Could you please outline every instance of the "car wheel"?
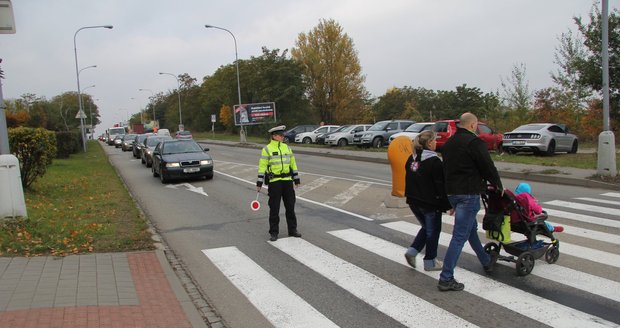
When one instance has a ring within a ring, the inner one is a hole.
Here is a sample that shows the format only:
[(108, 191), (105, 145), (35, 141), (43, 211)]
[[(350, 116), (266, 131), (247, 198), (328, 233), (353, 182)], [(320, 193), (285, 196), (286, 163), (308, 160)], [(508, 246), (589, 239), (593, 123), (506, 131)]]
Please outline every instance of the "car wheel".
[(212, 171), (210, 174), (209, 172), (206, 176), (205, 174), (205, 179), (208, 180), (209, 180), (213, 179), (214, 175)]
[(570, 151), (569, 153), (573, 154), (577, 153), (578, 149), (578, 141), (576, 140), (574, 140)]
[(555, 153), (555, 140), (551, 140), (547, 148), (546, 155), (551, 156)]
[(310, 144), (312, 142), (311, 138), (307, 137), (303, 138), (302, 142), (305, 144)]
[(165, 176), (163, 172), (162, 171), (159, 175), (161, 183), (164, 184), (168, 182), (168, 180)]
[(160, 175), (156, 172), (154, 164), (151, 168), (153, 177), (157, 177)]
[(372, 146), (375, 148), (380, 148), (383, 144), (383, 139), (380, 137), (375, 137), (372, 142)]
[(152, 162), (149, 162), (148, 158), (146, 161), (146, 164), (147, 168), (152, 166)]
[(143, 164), (147, 164), (146, 163), (144, 159), (144, 157), (140, 156), (142, 157), (139, 159), (141, 159), (141, 163)]
[(348, 143), (346, 139), (340, 139), (337, 144), (339, 147), (343, 147), (347, 146)]

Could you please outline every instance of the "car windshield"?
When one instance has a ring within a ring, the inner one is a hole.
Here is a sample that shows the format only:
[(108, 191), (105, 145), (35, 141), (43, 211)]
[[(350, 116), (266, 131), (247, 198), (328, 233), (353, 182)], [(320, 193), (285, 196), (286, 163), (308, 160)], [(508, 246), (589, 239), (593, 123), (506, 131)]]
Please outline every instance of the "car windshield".
[(109, 134), (112, 135), (119, 134), (123, 134), (125, 133), (125, 129), (121, 127), (122, 128), (110, 128), (109, 130)]
[(143, 143), (144, 139), (145, 139), (150, 135), (138, 135), (137, 140), (135, 140), (139, 143)]
[(376, 123), (367, 130), (368, 131), (381, 131), (385, 129), (385, 127), (391, 122), (380, 122)]
[(346, 132), (350, 130), (354, 126), (350, 125), (345, 125), (340, 127), (334, 131), (332, 131), (332, 133), (339, 132)]
[(188, 131), (180, 131), (176, 133), (179, 135), (184, 135), (187, 136), (185, 135), (190, 135), (192, 134)]
[(167, 140), (171, 140), (167, 138), (157, 137), (150, 137), (148, 138), (147, 139), (147, 146), (149, 147), (153, 147), (157, 145), (160, 141)]
[(416, 123), (411, 125), (404, 130), (406, 132), (418, 132), (423, 131), (421, 130), (429, 124), (418, 123)]
[(123, 139), (125, 141), (129, 140), (133, 140), (136, 136), (136, 134), (128, 134), (124, 136)]
[(519, 127), (514, 130), (517, 131), (534, 131), (543, 129), (545, 126), (541, 124), (528, 124)]
[(177, 141), (173, 142), (167, 142), (162, 145), (162, 154), (173, 154), (184, 153), (203, 152), (203, 150), (198, 143), (191, 141)]

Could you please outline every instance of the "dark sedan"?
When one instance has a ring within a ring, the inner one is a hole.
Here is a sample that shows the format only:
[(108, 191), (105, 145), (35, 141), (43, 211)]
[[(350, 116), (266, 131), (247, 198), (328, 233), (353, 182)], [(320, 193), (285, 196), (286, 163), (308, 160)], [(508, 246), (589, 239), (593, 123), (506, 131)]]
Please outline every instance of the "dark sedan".
[(158, 144), (153, 151), (153, 159), (152, 172), (154, 177), (160, 177), (162, 184), (172, 179), (203, 178), (209, 179), (213, 178), (213, 161), (211, 157), (207, 152), (208, 148), (203, 149), (198, 143), (193, 140), (167, 140)]
[(153, 133), (144, 133), (146, 134), (141, 134), (137, 135), (134, 141), (132, 149), (133, 155), (136, 158), (141, 158), (142, 154), (142, 148), (144, 145), (144, 140), (149, 136), (153, 135)]
[(145, 139), (143, 144), (142, 151), (141, 160), (142, 164), (146, 164), (147, 167), (151, 167), (153, 162), (152, 152), (159, 142), (166, 140), (174, 140), (170, 136), (160, 135), (152, 135), (154, 136), (149, 136)]

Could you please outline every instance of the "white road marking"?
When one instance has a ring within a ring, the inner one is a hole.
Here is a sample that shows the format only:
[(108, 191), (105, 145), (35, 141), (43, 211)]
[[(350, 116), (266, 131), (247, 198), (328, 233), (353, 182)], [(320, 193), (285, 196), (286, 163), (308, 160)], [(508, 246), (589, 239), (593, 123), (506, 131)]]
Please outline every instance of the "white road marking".
[(367, 189), (372, 185), (366, 182), (358, 182), (346, 190), (339, 194), (334, 196), (331, 200), (327, 201), (326, 204), (338, 206), (342, 206), (357, 196), (362, 192)]
[[(505, 307), (511, 310), (553, 327), (570, 327), (616, 326), (615, 324), (541, 297), (526, 292), (486, 277), (457, 267), (455, 271), (455, 276), (461, 278), (465, 285), (465, 291)], [(332, 231), (328, 233), (385, 258), (409, 267), (404, 257), (406, 248), (354, 229), (345, 229), (347, 230)], [(422, 256), (417, 256), (415, 270), (433, 278), (437, 278), (438, 272), (427, 272), (422, 269)]]
[(274, 246), (328, 279), (357, 297), (408, 327), (418, 326), (423, 327), (452, 327), (475, 326), (461, 318), (406, 291), (350, 263), (343, 260), (300, 238), (284, 238), (270, 244)]
[(196, 187), (188, 183), (182, 183), (178, 184), (172, 184), (166, 185), (166, 188), (177, 189), (178, 186), (184, 186), (186, 187), (188, 191), (194, 192), (208, 197), (208, 194), (204, 191), (203, 187)]
[[(576, 197), (578, 198), (573, 198), (575, 199), (588, 201), (592, 202), (596, 202), (605, 204), (612, 205), (620, 206), (620, 202), (616, 201), (612, 201), (608, 200), (600, 199), (585, 197)], [(619, 209), (617, 213), (620, 213), (620, 211)]]
[[(531, 274), (537, 276), (547, 279), (551, 281), (556, 281), (574, 288), (617, 301), (620, 301), (620, 293), (616, 292), (620, 289), (620, 283), (610, 280), (561, 266), (557, 264), (550, 265), (542, 260), (538, 260)], [(401, 221), (382, 224), (382, 226), (413, 236), (416, 234), (420, 226), (412, 223)], [(446, 247), (449, 245), (452, 235), (442, 232), (440, 236), (440, 244)], [(474, 255), (476, 254), (471, 248), (467, 242), (462, 252)], [(502, 261), (498, 261), (499, 264), (514, 268), (515, 264)], [(564, 251), (564, 245), (561, 241), (560, 250)]]
[(331, 321), (309, 304), (262, 268), (247, 256), (235, 247), (214, 248), (201, 250), (218, 268), (249, 300), (275, 327), (339, 327)]
[(604, 196), (615, 197), (619, 197), (620, 199), (620, 193), (610, 192), (606, 193), (600, 195)]
[(297, 189), (296, 194), (301, 195), (318, 188), (330, 182), (332, 180), (331, 179), (320, 177), (320, 178), (313, 180), (308, 183), (303, 184)]
[(620, 228), (620, 221), (613, 220), (581, 214), (574, 213), (551, 209), (546, 208), (545, 211), (549, 214), (547, 215), (568, 219), (583, 222), (599, 225), (603, 226), (616, 228)]
[(578, 203), (558, 200), (549, 201), (544, 203), (545, 204), (562, 207), (569, 208), (586, 211), (601, 213), (605, 214), (618, 215), (620, 212), (620, 210), (612, 208), (596, 206)]

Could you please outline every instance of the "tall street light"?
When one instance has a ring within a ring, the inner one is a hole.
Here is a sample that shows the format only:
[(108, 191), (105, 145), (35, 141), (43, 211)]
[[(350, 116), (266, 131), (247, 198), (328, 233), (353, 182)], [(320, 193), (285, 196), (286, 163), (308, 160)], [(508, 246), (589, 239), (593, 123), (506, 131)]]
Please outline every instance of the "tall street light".
[[(82, 104), (81, 99), (79, 96), (81, 92), (80, 87), (79, 70), (78, 65), (77, 46), (76, 39), (79, 32), (84, 29), (101, 28), (111, 29), (114, 27), (111, 25), (99, 25), (97, 26), (90, 26), (82, 27), (77, 30), (74, 35), (74, 49), (75, 63), (76, 75), (78, 91), (78, 95), (79, 111), (83, 114)], [(83, 115), (81, 115), (80, 122), (80, 126), (82, 137), (83, 149), (86, 153), (86, 142), (84, 132), (84, 124)]]
[[(213, 28), (222, 30), (227, 32), (233, 37), (235, 49), (235, 59), (237, 83), (238, 100), (238, 104), (240, 107), (242, 103), (241, 100), (240, 85), (239, 72), (238, 59), (237, 44), (236, 39), (233, 33), (227, 29), (211, 25), (205, 25), (206, 28)], [(240, 122), (241, 127), (240, 132), (240, 142), (245, 144), (246, 140), (245, 131), (244, 129), (243, 122)]]
[[(145, 89), (141, 88), (137, 90), (142, 91), (149, 91), (151, 94), (151, 99), (154, 99), (154, 94), (152, 90), (148, 89)], [(153, 104), (152, 108), (153, 106), (153, 121), (156, 121), (155, 112), (155, 107)]]
[(168, 75), (172, 76), (177, 80), (178, 86), (178, 97), (179, 117), (179, 130), (181, 130), (183, 126), (182, 119), (181, 103), (181, 99), (180, 92), (181, 92), (180, 85), (180, 81), (177, 76), (171, 73), (161, 72), (158, 73), (161, 75)]
[[(92, 112), (91, 108), (92, 98), (91, 96), (91, 102), (89, 102), (89, 115), (91, 124), (91, 132), (92, 130)], [(82, 97), (82, 93), (84, 93), (87, 89), (96, 87), (94, 86), (96, 85), (90, 85), (82, 90), (82, 92), (79, 96), (80, 100)]]
[[(143, 124), (144, 124), (143, 111), (141, 107), (142, 106), (139, 106), (140, 114), (140, 121), (141, 119), (140, 123)], [(136, 98), (132, 97), (130, 97), (130, 100), (136, 100)], [(139, 102), (138, 104), (140, 105)]]

